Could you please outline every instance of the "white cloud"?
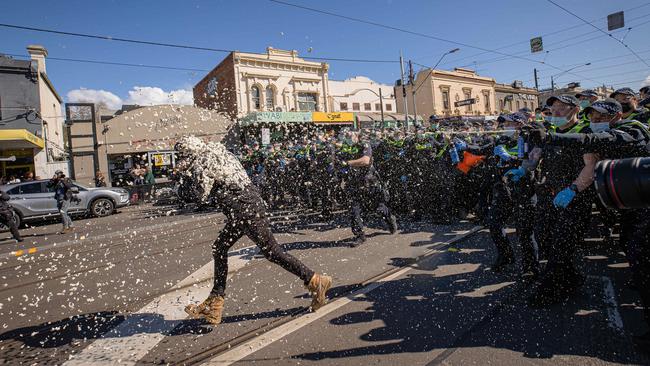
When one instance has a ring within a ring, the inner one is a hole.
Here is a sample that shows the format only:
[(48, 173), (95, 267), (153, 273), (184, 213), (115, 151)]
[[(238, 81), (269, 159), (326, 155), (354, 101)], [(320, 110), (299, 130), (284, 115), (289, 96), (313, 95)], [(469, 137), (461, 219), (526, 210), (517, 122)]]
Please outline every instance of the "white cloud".
[(648, 85), (650, 85), (650, 75), (648, 75), (645, 80), (646, 81), (642, 82), (642, 86), (641, 84), (642, 87)]
[(193, 104), (193, 94), (191, 90), (181, 89), (174, 90), (167, 92), (160, 88), (156, 87), (146, 87), (136, 86), (128, 92), (129, 95), (125, 103), (129, 104), (148, 105), (171, 104), (182, 104), (189, 105)]
[(67, 98), (69, 102), (90, 103), (94, 103), (106, 106), (109, 109), (115, 110), (120, 109), (123, 103), (121, 98), (114, 94), (108, 91), (82, 88), (78, 89), (72, 90), (67, 93)]

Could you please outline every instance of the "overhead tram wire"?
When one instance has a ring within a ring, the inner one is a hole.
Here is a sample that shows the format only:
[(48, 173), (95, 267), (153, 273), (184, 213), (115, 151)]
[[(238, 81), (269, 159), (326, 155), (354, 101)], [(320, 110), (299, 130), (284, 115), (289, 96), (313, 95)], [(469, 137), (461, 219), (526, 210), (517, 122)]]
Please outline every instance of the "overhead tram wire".
[[(4, 23), (0, 23), (0, 27), (32, 31), (36, 32), (47, 33), (84, 38), (135, 44), (141, 44), (155, 46), (174, 48), (224, 53), (239, 52), (236, 50), (232, 50), (199, 46), (150, 41), (99, 35), (75, 32), (62, 31), (58, 30), (33, 27)], [(325, 57), (307, 56), (300, 57), (307, 60), (328, 61), (370, 63), (399, 63), (398, 60), (357, 59), (347, 58)]]
[[(540, 37), (546, 37), (565, 32), (573, 29), (578, 28), (585, 26), (586, 24), (582, 23), (578, 24), (552, 32), (540, 35)], [(499, 50), (512, 47), (517, 45), (524, 44), (529, 44), (529, 40), (517, 42), (497, 48), (495, 49)], [(476, 57), (488, 53), (486, 52), (482, 52), (476, 54), (462, 57), (455, 60), (458, 61)], [(650, 5), (650, 2), (644, 4), (627, 9), (623, 10), (627, 12), (642, 8)], [(592, 20), (591, 23), (607, 18), (607, 16)], [(445, 65), (450, 63), (452, 61), (448, 61), (441, 64)], [(631, 18), (630, 21), (636, 19), (641, 17)], [(568, 39), (575, 38), (573, 37)], [(643, 16), (647, 16), (647, 14)]]
[[(575, 42), (570, 43), (566, 45), (561, 46), (547, 50), (546, 53), (553, 52), (562, 49), (594, 40), (603, 37), (603, 35), (597, 36)], [(477, 61), (476, 64), (484, 65), (490, 63), (498, 62), (508, 60), (508, 57), (497, 57), (481, 61)], [(568, 41), (594, 33), (599, 33), (596, 31), (593, 31), (585, 33), (572, 37), (571, 39), (567, 39), (551, 43), (550, 45), (554, 45)], [(650, 23), (650, 20), (637, 24), (629, 28), (630, 29), (639, 27), (646, 24)], [(650, 13), (642, 16), (631, 19), (629, 21), (647, 17)], [(525, 55), (529, 53), (528, 51), (523, 51), (515, 54), (519, 55)], [(462, 67), (466, 67), (472, 64), (468, 64)], [(623, 28), (620, 32), (625, 31)]]
[[(157, 65), (137, 64), (117, 62), (105, 61), (94, 60), (80, 59), (68, 58), (52, 57), (48, 57), (48, 60), (62, 61), (82, 63), (99, 64), (105, 65), (122, 66), (144, 68), (162, 69), (169, 70), (187, 71), (198, 72), (208, 72), (209, 70), (205, 69), (187, 68), (167, 66)], [(25, 58), (29, 59), (31, 57), (27, 56), (18, 54), (0, 52), (0, 55), (6, 55), (14, 57)]]
[[(422, 37), (439, 41), (469, 48), (477, 49), (486, 52), (498, 54), (502, 56), (507, 56), (511, 58), (519, 59), (535, 63), (547, 65), (559, 71), (566, 71), (558, 67), (545, 62), (525, 57), (510, 54), (465, 43), (447, 39), (440, 37), (427, 34), (393, 26), (383, 24), (376, 22), (348, 16), (331, 12), (291, 3), (279, 0), (267, 0), (271, 2), (283, 5), (326, 15), (340, 18), (355, 22), (361, 23), (412, 35)], [(575, 76), (589, 80), (581, 75), (572, 73)]]
[(561, 9), (571, 15), (577, 18), (591, 26), (601, 32), (607, 35), (621, 44), (625, 47), (641, 61), (647, 66), (650, 67), (650, 64), (644, 60), (630, 47), (622, 41), (614, 37), (609, 33), (606, 32), (600, 28), (590, 23), (578, 15), (574, 13), (562, 6), (558, 4), (552, 0), (546, 0), (550, 3)]

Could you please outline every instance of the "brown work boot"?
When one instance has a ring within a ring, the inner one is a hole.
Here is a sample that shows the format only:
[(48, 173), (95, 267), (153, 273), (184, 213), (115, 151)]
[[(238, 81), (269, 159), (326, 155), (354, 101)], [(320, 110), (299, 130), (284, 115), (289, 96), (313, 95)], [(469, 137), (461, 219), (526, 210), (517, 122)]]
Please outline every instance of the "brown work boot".
[(185, 312), (195, 319), (202, 318), (212, 324), (220, 324), (222, 319), (222, 313), (224, 305), (224, 298), (221, 296), (215, 295), (211, 295), (199, 305), (191, 304), (185, 307)]
[(314, 274), (311, 279), (307, 287), (308, 291), (313, 295), (311, 306), (311, 311), (315, 311), (327, 303), (326, 293), (332, 285), (332, 277), (319, 274)]
[(71, 232), (70, 228), (63, 228), (60, 232), (60, 234), (65, 234)]

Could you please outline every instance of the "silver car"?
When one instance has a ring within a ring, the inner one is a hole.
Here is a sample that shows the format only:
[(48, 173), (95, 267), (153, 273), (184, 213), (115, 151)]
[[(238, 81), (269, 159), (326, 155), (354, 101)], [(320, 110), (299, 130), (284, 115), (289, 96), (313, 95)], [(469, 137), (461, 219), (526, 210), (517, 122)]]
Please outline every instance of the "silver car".
[[(9, 202), (15, 212), (15, 220), (19, 226), (24, 222), (55, 217), (59, 215), (53, 187), (47, 188), (48, 179), (0, 186), (0, 190), (9, 194), (11, 198)], [(72, 202), (69, 210), (69, 214), (90, 214), (97, 217), (109, 216), (118, 208), (129, 205), (129, 192), (122, 188), (86, 188), (73, 182), (80, 192), (76, 194), (78, 200)]]

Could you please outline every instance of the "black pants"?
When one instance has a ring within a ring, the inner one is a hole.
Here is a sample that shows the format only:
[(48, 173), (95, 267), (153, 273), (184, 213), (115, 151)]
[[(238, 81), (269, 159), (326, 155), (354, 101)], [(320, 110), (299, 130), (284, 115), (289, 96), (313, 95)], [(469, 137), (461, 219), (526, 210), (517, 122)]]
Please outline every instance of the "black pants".
[(514, 199), (508, 193), (503, 183), (499, 182), (493, 188), (487, 215), (488, 229), (489, 227), (491, 237), (498, 251), (499, 255), (506, 257), (512, 257), (514, 253), (510, 243), (504, 231), (506, 225), (509, 218), (513, 217), (515, 221), (515, 227), (523, 255), (522, 262), (524, 270), (536, 269), (539, 265), (538, 248), (533, 233), (533, 227), (535, 208), (530, 201), (530, 197), (520, 196), (515, 195)]
[(586, 192), (579, 193), (567, 208), (556, 208), (553, 204), (554, 195), (550, 194), (538, 195), (538, 212), (543, 218), (547, 232), (540, 246), (546, 251), (548, 258), (547, 272), (567, 281), (573, 280), (579, 275), (575, 266), (575, 257), (577, 245), (584, 240), (585, 232), (591, 222), (590, 218), (591, 210), (592, 196)]
[(13, 216), (11, 211), (7, 210), (1, 210), (0, 213), (0, 222), (8, 227), (13, 236), (16, 240), (21, 240), (21, 237), (18, 229), (14, 221), (13, 220)]
[(620, 240), (622, 245), (625, 249), (627, 258), (631, 268), (634, 280), (640, 294), (641, 300), (645, 310), (645, 315), (646, 321), (650, 326), (650, 210), (646, 209), (621, 210), (621, 233)]
[(284, 251), (273, 236), (262, 198), (253, 190), (245, 191), (240, 197), (229, 201), (227, 211), (228, 219), (225, 226), (211, 247), (214, 260), (214, 282), (211, 294), (220, 296), (224, 296), (228, 271), (228, 251), (243, 235), (247, 235), (259, 248), (267, 259), (302, 279), (305, 285), (309, 283), (314, 273), (296, 258)]
[(383, 219), (389, 227), (394, 219), (392, 215), (391, 210), (388, 204), (389, 197), (389, 193), (384, 187), (377, 183), (367, 187), (354, 187), (349, 192), (350, 207), (349, 211), (350, 215), (352, 232), (356, 237), (360, 237), (364, 236), (362, 212), (365, 210), (375, 210), (380, 212)]

